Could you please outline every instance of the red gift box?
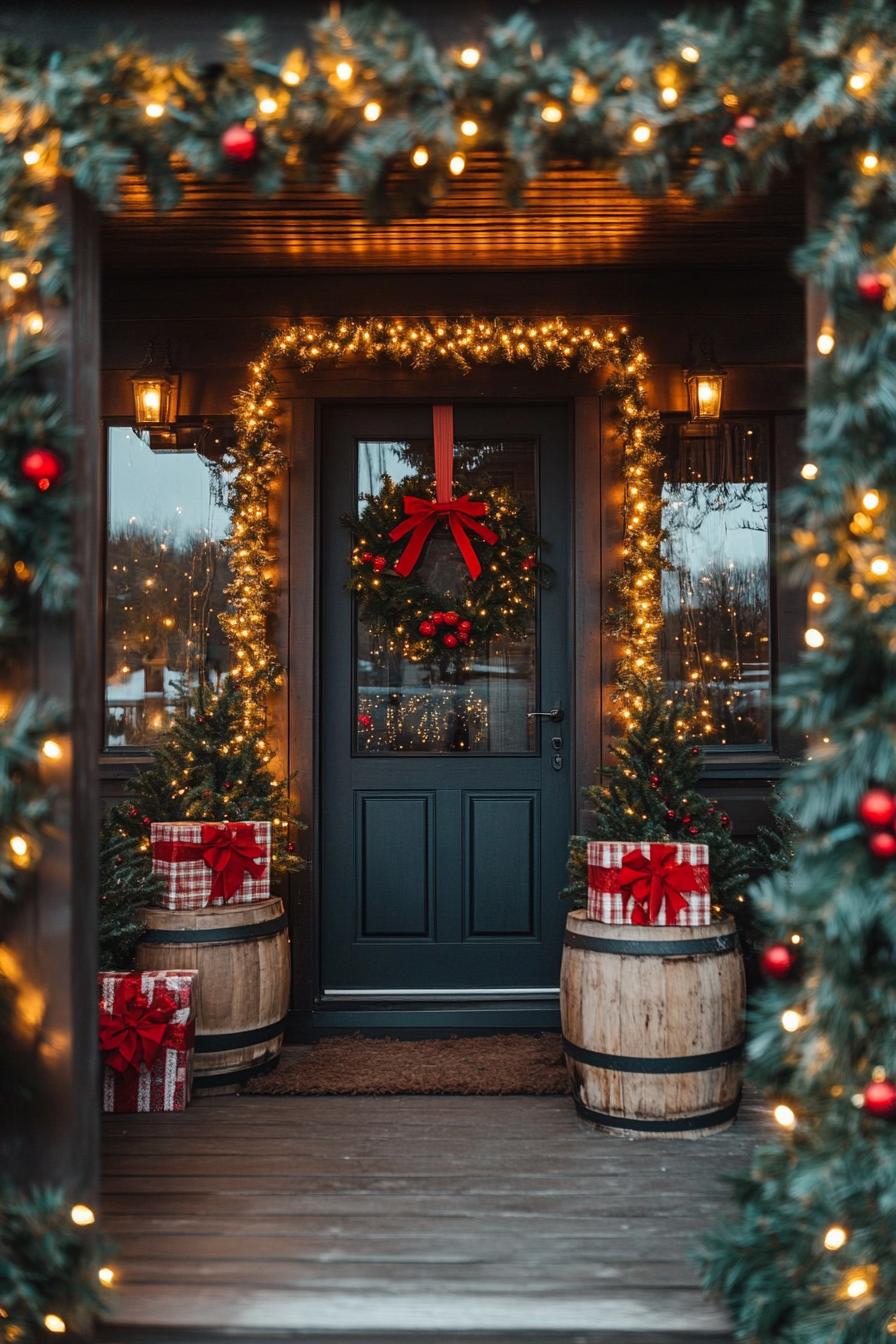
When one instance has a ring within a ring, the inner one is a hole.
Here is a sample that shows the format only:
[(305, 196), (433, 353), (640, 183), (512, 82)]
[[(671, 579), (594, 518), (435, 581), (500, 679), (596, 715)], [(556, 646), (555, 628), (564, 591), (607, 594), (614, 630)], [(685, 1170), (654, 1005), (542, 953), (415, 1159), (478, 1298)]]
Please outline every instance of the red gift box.
[(153, 870), (164, 878), (166, 890), (159, 904), (171, 910), (198, 909), (213, 905), (253, 903), (270, 899), (271, 825), (269, 821), (239, 822), (160, 822), (152, 824), (150, 833)]
[(590, 841), (587, 846), (588, 884), (587, 913), (589, 917), (611, 924), (701, 926), (711, 923), (711, 910), (708, 848), (705, 844), (613, 841)]
[(98, 976), (99, 1000), (99, 1042), (103, 1063), (102, 1110), (119, 1113), (183, 1111), (191, 1097), (198, 970), (174, 970), (149, 972), (101, 972)]

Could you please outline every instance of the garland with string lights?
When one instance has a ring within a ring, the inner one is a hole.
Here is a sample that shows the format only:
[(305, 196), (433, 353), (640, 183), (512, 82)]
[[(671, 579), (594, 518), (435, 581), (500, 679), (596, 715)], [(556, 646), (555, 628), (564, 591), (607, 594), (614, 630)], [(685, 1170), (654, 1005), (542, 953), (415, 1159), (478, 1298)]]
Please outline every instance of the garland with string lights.
[[(471, 318), (345, 318), (331, 324), (300, 322), (278, 331), (250, 367), (251, 382), (237, 400), (237, 442), (220, 464), (221, 473), (234, 473), (230, 493), (232, 529), (229, 541), (232, 580), (226, 591), (228, 607), (220, 617), (233, 651), (235, 674), (244, 692), (247, 731), (264, 732), (266, 698), (283, 676), (269, 633), (276, 598), (273, 523), (268, 502), (287, 466), (278, 430), (276, 366), (288, 362), (306, 373), (321, 365), (356, 360), (389, 361), (418, 371), (442, 365), (464, 372), (476, 366), (515, 363), (538, 369), (554, 367), (607, 372), (606, 389), (616, 397), (624, 467), (624, 542), (613, 627), (621, 645), (616, 695), (623, 724), (631, 722), (642, 702), (643, 687), (659, 678), (655, 646), (660, 625), (660, 501), (650, 479), (659, 462), (660, 417), (649, 405), (645, 385), (650, 366), (641, 342), (624, 327), (601, 329), (564, 319)], [(370, 615), (394, 628), (401, 624), (408, 598), (425, 620), (439, 597), (416, 589), (393, 593), (378, 582), (394, 545), (384, 539), (400, 517), (397, 501), (389, 496), (375, 521), (381, 550), (359, 532), (352, 583)], [(520, 524), (514, 502), (503, 493), (495, 502), (515, 539), (506, 559), (527, 592), (548, 574), (538, 558), (539, 540)], [(487, 612), (477, 633), (482, 638), (519, 629), (515, 617), (501, 615), (501, 600), (477, 607)]]
[[(656, 194), (676, 175), (690, 198), (724, 202), (743, 190), (768, 191), (776, 174), (800, 167), (815, 150), (826, 159), (817, 179), (820, 222), (800, 256), (800, 269), (826, 297), (828, 310), (818, 333), (803, 483), (789, 501), (795, 557), (811, 585), (806, 661), (786, 682), (786, 708), (794, 724), (812, 737), (811, 757), (787, 785), (787, 801), (803, 830), (791, 876), (763, 883), (758, 896), (778, 935), (764, 959), (770, 984), (757, 1003), (752, 1072), (772, 1098), (782, 1141), (761, 1151), (739, 1188), (740, 1216), (718, 1233), (708, 1254), (707, 1281), (728, 1296), (738, 1333), (766, 1344), (862, 1344), (894, 1334), (896, 1118), (896, 1010), (891, 988), (896, 945), (896, 871), (866, 795), (896, 790), (896, 564), (892, 542), (896, 476), (893, 184), (896, 173), (896, 12), (888, 0), (848, 5), (751, 0), (745, 6), (667, 21), (651, 34), (614, 46), (582, 28), (557, 51), (547, 51), (528, 15), (518, 16), (439, 56), (422, 30), (405, 18), (368, 6), (330, 14), (312, 27), (309, 48), (270, 62), (250, 29), (230, 35), (228, 56), (211, 71), (188, 56), (164, 62), (135, 44), (109, 43), (95, 51), (37, 52), (18, 42), (0, 46), (0, 213), (0, 304), (9, 329), (0, 385), (0, 471), (5, 481), (0, 523), (0, 636), (11, 636), (31, 594), (58, 605), (70, 595), (68, 457), (76, 445), (43, 378), (54, 348), (51, 302), (65, 290), (65, 247), (51, 191), (68, 177), (102, 209), (114, 205), (123, 173), (138, 161), (156, 206), (175, 204), (184, 167), (206, 178), (233, 172), (272, 192), (294, 164), (310, 175), (336, 157), (338, 186), (356, 193), (374, 214), (418, 212), (463, 172), (478, 146), (502, 153), (508, 195), (515, 200), (551, 159), (614, 166), (631, 190)], [(279, 673), (244, 592), (234, 638), (243, 649), (242, 671), (262, 697)], [(8, 836), (25, 834), (27, 770), (13, 776), (4, 804)], [(259, 564), (242, 581), (266, 598), (270, 566), (254, 532), (243, 539)], [(46, 1330), (59, 1329), (51, 1294), (66, 1298), (75, 1270), (37, 1299)], [(247, 480), (244, 499), (255, 497), (266, 542), (267, 489)], [(39, 1230), (28, 1224), (10, 1252), (19, 1261)], [(34, 1338), (34, 1314), (22, 1319), (20, 1339)], [(262, 467), (278, 476), (273, 450)], [(28, 872), (13, 878), (26, 894)]]

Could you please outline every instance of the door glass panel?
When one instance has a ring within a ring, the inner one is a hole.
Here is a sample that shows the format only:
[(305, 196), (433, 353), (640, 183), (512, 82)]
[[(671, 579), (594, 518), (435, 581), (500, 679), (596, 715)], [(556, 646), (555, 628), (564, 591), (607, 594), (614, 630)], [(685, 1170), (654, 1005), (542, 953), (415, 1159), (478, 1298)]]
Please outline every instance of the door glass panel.
[[(426, 753), (520, 754), (535, 751), (535, 721), (526, 716), (536, 707), (536, 609), (532, 609), (525, 638), (478, 643), (448, 667), (415, 661), (397, 635), (368, 628), (360, 618), (355, 605), (355, 747), (357, 754)], [(537, 443), (533, 439), (457, 441), (454, 458), (454, 493), (481, 498), (485, 490), (503, 486), (525, 505), (533, 530), (537, 530)], [(435, 492), (432, 440), (387, 441), (360, 440), (357, 451), (358, 516), (362, 521), (368, 496), (378, 494), (387, 478), (396, 484), (413, 479), (409, 492), (431, 497)], [(475, 583), (468, 589), (466, 568), (447, 526), (438, 523), (421, 554), (417, 570), (429, 590), (443, 596), (443, 609), (464, 610), (464, 599), (475, 594)], [(488, 546), (480, 551), (483, 566), (488, 565)], [(414, 620), (426, 619), (431, 612), (414, 612)]]
[(765, 745), (770, 741), (769, 445), (767, 421), (757, 420), (726, 422), (701, 434), (689, 426), (668, 425), (664, 434), (665, 478), (662, 489), (665, 570), (662, 576), (664, 676), (671, 687), (690, 686), (695, 692), (703, 741), (709, 746)]

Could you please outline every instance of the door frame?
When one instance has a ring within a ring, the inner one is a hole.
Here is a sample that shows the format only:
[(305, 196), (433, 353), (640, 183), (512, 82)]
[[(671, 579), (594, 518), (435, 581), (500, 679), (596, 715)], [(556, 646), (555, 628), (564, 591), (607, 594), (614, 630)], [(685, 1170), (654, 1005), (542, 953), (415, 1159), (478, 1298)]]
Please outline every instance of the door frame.
[(276, 516), (281, 605), (274, 641), (288, 677), (274, 710), (275, 740), (286, 743), (284, 766), (294, 778), (294, 792), (307, 828), (299, 841), (306, 868), (290, 879), (290, 924), (293, 943), (293, 1004), (286, 1034), (290, 1040), (309, 1040), (320, 1034), (356, 1031), (426, 1035), (545, 1028), (560, 1020), (553, 1005), (481, 999), (450, 1009), (436, 1001), (399, 1002), (368, 1008), (324, 1006), (321, 994), (320, 910), (319, 614), (320, 465), (322, 412), (328, 404), (352, 402), (515, 401), (566, 403), (569, 408), (571, 493), (569, 567), (572, 715), (570, 829), (581, 828), (583, 787), (592, 781), (607, 749), (607, 721), (616, 650), (603, 628), (609, 575), (621, 565), (622, 523), (622, 443), (595, 375), (549, 371), (507, 378), (508, 370), (483, 369), (464, 376), (384, 370), (307, 375), (287, 368), (277, 374), (290, 467)]

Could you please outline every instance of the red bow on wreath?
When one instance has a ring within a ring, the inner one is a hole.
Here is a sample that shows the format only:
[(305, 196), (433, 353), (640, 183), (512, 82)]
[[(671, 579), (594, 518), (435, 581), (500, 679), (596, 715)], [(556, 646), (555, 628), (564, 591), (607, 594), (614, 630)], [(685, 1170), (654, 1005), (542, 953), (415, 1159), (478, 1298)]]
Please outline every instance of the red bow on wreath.
[(453, 455), (453, 408), (449, 405), (434, 405), (433, 410), (433, 425), (436, 495), (435, 501), (407, 495), (403, 501), (404, 511), (409, 516), (389, 533), (395, 542), (410, 533), (408, 542), (395, 566), (396, 573), (408, 577), (419, 560), (424, 546), (440, 517), (445, 517), (472, 579), (479, 578), (481, 565), (468, 533), (472, 532), (491, 546), (499, 540), (497, 534), (476, 520), (488, 512), (485, 502), (472, 500), (468, 494), (456, 499), (452, 495)]
[(618, 882), (620, 891), (630, 894), (635, 904), (632, 914), (632, 925), (654, 924), (666, 902), (667, 924), (674, 924), (680, 911), (687, 908), (689, 903), (682, 893), (698, 890), (698, 877), (693, 866), (685, 862), (676, 862), (676, 846), (653, 843), (649, 857), (637, 850), (626, 855), (619, 870)]
[(142, 1066), (150, 1070), (169, 1033), (171, 1019), (177, 1008), (176, 1002), (164, 989), (156, 988), (152, 1003), (140, 987), (140, 976), (122, 981), (115, 998), (120, 998), (120, 1005), (116, 1011), (109, 1011), (101, 1001), (99, 1008), (99, 1042), (105, 1065), (122, 1074), (130, 1071), (139, 1072)]

